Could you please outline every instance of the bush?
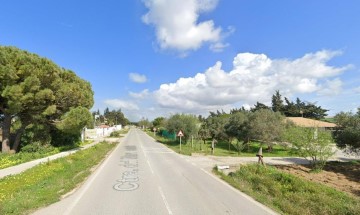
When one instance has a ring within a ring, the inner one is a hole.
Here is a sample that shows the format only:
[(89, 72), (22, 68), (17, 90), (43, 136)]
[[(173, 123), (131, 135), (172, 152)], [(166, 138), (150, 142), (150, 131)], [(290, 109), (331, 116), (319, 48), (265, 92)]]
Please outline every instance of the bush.
[(121, 131), (113, 131), (110, 135), (110, 137), (121, 137)]

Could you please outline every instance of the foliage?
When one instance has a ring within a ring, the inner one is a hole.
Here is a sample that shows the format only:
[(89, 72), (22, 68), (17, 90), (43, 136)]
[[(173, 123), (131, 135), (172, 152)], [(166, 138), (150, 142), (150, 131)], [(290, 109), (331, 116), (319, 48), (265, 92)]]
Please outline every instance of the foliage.
[(125, 125), (129, 124), (129, 120), (126, 118), (121, 110), (121, 109), (109, 111), (109, 109), (105, 109), (104, 113), (104, 117), (106, 118), (108, 126), (109, 125), (121, 125), (125, 126)]
[(165, 127), (166, 119), (163, 117), (158, 117), (156, 118), (152, 121), (152, 125), (157, 128), (161, 127)]
[[(74, 72), (61, 68), (48, 59), (42, 58), (37, 55), (11, 47), (0, 46), (0, 112), (2, 124), (3, 137), (2, 146), (2, 152), (9, 152), (11, 146), (13, 151), (17, 151), (21, 145), (21, 138), (23, 134), (29, 126), (42, 124), (48, 127), (56, 127), (57, 123), (62, 123), (61, 118), (73, 108), (83, 107), (88, 110), (93, 106), (93, 93), (91, 89), (91, 85), (77, 76)], [(15, 138), (11, 139), (12, 135)]]
[(358, 113), (354, 114), (350, 112), (347, 113), (341, 112), (335, 116), (335, 121), (338, 126), (336, 131), (335, 134), (335, 139), (338, 146), (342, 148), (348, 147), (349, 148), (351, 152), (356, 152), (360, 153), (360, 108), (358, 108)]
[(235, 146), (239, 153), (243, 150), (245, 146), (249, 141), (249, 117), (250, 113), (242, 111), (243, 112), (238, 112), (231, 114), (231, 115), (228, 122), (225, 126), (225, 131), (229, 139), (236, 139), (234, 140), (236, 141), (229, 140), (229, 151), (230, 149), (230, 143), (235, 142)]
[(250, 115), (249, 120), (249, 134), (250, 138), (261, 141), (268, 145), (270, 152), (272, 148), (275, 141), (280, 141), (285, 128), (285, 121), (283, 116), (278, 112), (274, 112), (270, 110), (266, 109), (261, 109)]
[(152, 127), (152, 123), (147, 119), (144, 118), (142, 119), (138, 122), (138, 126), (145, 129)]
[(69, 192), (81, 184), (92, 172), (92, 168), (100, 162), (115, 145), (116, 144), (101, 143), (88, 149), (80, 151), (72, 155), (39, 165), (15, 176), (10, 176), (0, 179), (0, 214), (28, 214), (32, 212), (36, 209), (50, 204), (59, 201), (63, 195)]
[(264, 104), (259, 102), (258, 102), (253, 106), (255, 107), (251, 108), (251, 112), (254, 112), (265, 109), (266, 110), (270, 110), (270, 108)]
[(284, 102), (281, 95), (279, 90), (278, 89), (272, 97), (272, 110), (275, 112), (279, 112), (283, 113), (285, 108), (284, 103)]
[(278, 170), (273, 167), (269, 167), (265, 168), (258, 165), (248, 165), (244, 166), (241, 166), (239, 170), (229, 175), (214, 170), (216, 174), (220, 175), (222, 179), (226, 181), (239, 190), (251, 196), (258, 201), (276, 210), (282, 214), (287, 214), (302, 215), (307, 214), (311, 215), (324, 214), (358, 214), (360, 210), (360, 200), (347, 194), (321, 184), (305, 180)]
[(323, 118), (328, 115), (325, 113), (329, 110), (324, 109), (320, 106), (316, 106), (315, 104), (308, 102), (301, 101), (298, 97), (296, 100), (296, 103), (290, 101), (285, 97), (286, 104), (284, 108), (283, 114), (288, 117), (302, 117), (316, 119), (318, 120)]
[(250, 113), (246, 112), (237, 112), (233, 114), (231, 114), (231, 115), (228, 122), (225, 126), (225, 130), (226, 134), (230, 137), (235, 138), (239, 141), (247, 142), (249, 138), (249, 119)]
[(110, 137), (121, 137), (122, 132), (120, 131), (113, 131), (112, 133), (111, 131)]
[(332, 137), (331, 132), (323, 130), (319, 130), (318, 128), (306, 128), (291, 126), (289, 126), (284, 134), (284, 139), (291, 143), (295, 148), (297, 153), (302, 157), (309, 160), (312, 165), (312, 168), (316, 170), (322, 170), (327, 161), (334, 153), (332, 150), (332, 145), (333, 141)]
[(166, 124), (166, 128), (169, 132), (176, 133), (181, 130), (183, 133), (185, 142), (186, 142), (193, 136), (197, 136), (200, 126), (198, 119), (196, 116), (187, 114), (175, 114), (168, 119)]
[(210, 135), (211, 139), (219, 141), (220, 140), (228, 140), (229, 138), (225, 130), (225, 127), (228, 122), (230, 115), (223, 112), (217, 111), (216, 113), (211, 111), (209, 117), (205, 120), (206, 128), (207, 128)]
[(71, 108), (70, 111), (65, 114), (61, 117), (61, 121), (57, 124), (57, 128), (62, 131), (69, 134), (79, 134), (83, 128), (87, 126), (92, 123), (92, 116), (88, 109), (83, 107), (77, 107), (75, 108)]

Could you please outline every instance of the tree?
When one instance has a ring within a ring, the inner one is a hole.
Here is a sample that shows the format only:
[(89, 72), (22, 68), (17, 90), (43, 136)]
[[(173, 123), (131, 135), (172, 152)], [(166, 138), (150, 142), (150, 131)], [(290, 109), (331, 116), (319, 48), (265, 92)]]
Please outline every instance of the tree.
[[(207, 126), (206, 121), (202, 122), (202, 123), (198, 132), (198, 137), (202, 140), (204, 145), (206, 144), (206, 140), (210, 138), (211, 136), (210, 137), (210, 132)], [(200, 150), (202, 150), (202, 146), (200, 143)]]
[(298, 97), (296, 100), (296, 103), (293, 102), (289, 100), (285, 97), (286, 104), (284, 108), (284, 112), (285, 116), (292, 117), (302, 117), (316, 119), (318, 120), (323, 118), (328, 115), (325, 113), (329, 110), (324, 109), (320, 106), (316, 106), (314, 103), (306, 102), (301, 101)]
[(251, 115), (249, 119), (249, 134), (250, 138), (258, 140), (263, 142), (268, 145), (268, 150), (272, 152), (272, 147), (275, 141), (280, 141), (285, 127), (285, 118), (278, 112), (274, 112), (270, 110), (266, 109), (260, 109)]
[(143, 118), (138, 122), (138, 126), (142, 127), (140, 128), (146, 129), (152, 127), (152, 123), (146, 118), (147, 119)]
[(270, 110), (270, 108), (264, 104), (259, 102), (258, 102), (253, 106), (255, 107), (251, 108), (251, 112), (255, 112), (262, 109)]
[(166, 127), (169, 132), (176, 133), (180, 130), (182, 130), (184, 135), (184, 139), (186, 143), (192, 136), (196, 136), (198, 133), (200, 126), (200, 124), (197, 117), (193, 115), (187, 114), (176, 114), (172, 116), (167, 120)]
[(163, 117), (158, 117), (154, 119), (152, 123), (154, 127), (164, 127), (165, 125), (165, 118)]
[[(225, 126), (225, 131), (227, 135), (231, 138), (235, 138), (237, 141), (236, 140), (236, 145), (238, 152), (238, 153), (242, 150), (244, 146), (249, 140), (249, 115), (251, 115), (247, 112), (237, 112), (233, 114), (231, 114), (231, 115), (228, 122)], [(229, 149), (230, 151), (230, 147), (231, 141), (229, 141)]]
[(360, 154), (360, 108), (358, 108), (358, 110), (356, 114), (350, 113), (352, 112), (346, 112), (348, 113), (342, 112), (338, 113), (335, 117), (335, 121), (338, 127), (337, 128), (335, 132), (335, 139), (338, 147), (344, 148), (346, 147), (348, 148), (350, 152), (354, 152)]
[(278, 112), (283, 113), (284, 109), (284, 106), (281, 94), (280, 93), (278, 89), (272, 97), (272, 109), (274, 112)]
[(293, 126), (289, 126), (284, 134), (284, 139), (292, 144), (298, 154), (308, 160), (314, 169), (322, 170), (327, 161), (334, 153), (331, 145), (333, 142), (331, 132), (323, 130), (319, 130), (318, 128), (305, 128)]
[(107, 125), (118, 125), (120, 124), (124, 126), (128, 124), (129, 122), (129, 121), (124, 115), (121, 110), (122, 109), (114, 110), (110, 111), (109, 108), (106, 108), (104, 112), (104, 117), (106, 120)]
[(228, 122), (230, 115), (223, 112), (216, 111), (218, 112), (216, 113), (212, 112), (211, 111), (209, 116), (206, 120), (207, 129), (208, 129), (210, 136), (213, 140), (218, 140), (216, 141), (222, 140), (226, 140), (227, 142), (229, 137), (228, 137), (225, 131), (225, 126)]
[[(93, 94), (90, 84), (76, 76), (74, 72), (59, 67), (49, 60), (28, 52), (20, 50), (14, 47), (8, 47), (0, 46), (0, 112), (2, 123), (3, 138), (2, 141), (2, 152), (9, 152), (12, 145), (12, 150), (17, 151), (20, 145), (21, 137), (27, 127), (33, 124), (44, 124), (51, 128), (55, 128), (57, 124), (62, 121), (61, 117), (73, 108), (82, 107), (89, 109), (93, 106)], [(12, 133), (16, 138), (11, 139)]]

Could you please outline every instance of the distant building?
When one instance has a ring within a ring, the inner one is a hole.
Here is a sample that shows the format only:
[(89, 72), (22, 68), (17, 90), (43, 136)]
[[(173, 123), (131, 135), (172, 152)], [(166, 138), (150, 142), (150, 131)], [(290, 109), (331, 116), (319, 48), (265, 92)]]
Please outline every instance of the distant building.
[(286, 117), (287, 120), (292, 122), (296, 125), (302, 127), (314, 128), (318, 128), (326, 130), (333, 130), (337, 125), (334, 123), (325, 122), (317, 120), (307, 118), (299, 117)]

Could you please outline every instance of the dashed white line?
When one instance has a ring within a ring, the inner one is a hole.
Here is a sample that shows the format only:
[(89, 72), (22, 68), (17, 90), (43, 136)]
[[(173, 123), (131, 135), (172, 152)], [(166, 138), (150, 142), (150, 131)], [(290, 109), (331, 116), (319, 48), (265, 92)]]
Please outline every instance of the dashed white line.
[(160, 186), (158, 188), (161, 196), (163, 200), (169, 215), (172, 215), (173, 214), (168, 203), (164, 194)]

